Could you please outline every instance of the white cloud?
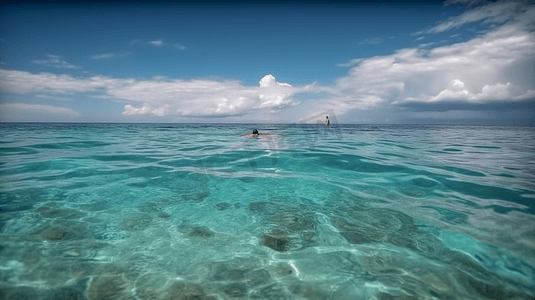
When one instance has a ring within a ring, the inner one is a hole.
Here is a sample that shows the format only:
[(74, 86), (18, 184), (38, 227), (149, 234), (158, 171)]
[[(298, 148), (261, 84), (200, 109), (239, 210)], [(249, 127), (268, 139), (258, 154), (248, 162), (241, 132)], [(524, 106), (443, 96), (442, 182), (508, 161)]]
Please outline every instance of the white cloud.
[(426, 43), (420, 44), (419, 43), (418, 48), (427, 48), (436, 44), (437, 43), (431, 42), (430, 43)]
[(66, 101), (67, 101), (72, 99), (61, 97), (60, 97), (53, 95), (38, 94), (33, 97), (41, 99), (53, 100)]
[(79, 113), (74, 110), (64, 107), (53, 106), (45, 105), (41, 105), (18, 103), (5, 103), (0, 105), (0, 119), (2, 122), (17, 121), (37, 121), (41, 120), (45, 117), (49, 117), (54, 116), (61, 117), (74, 118), (79, 116)]
[(469, 7), (483, 4), (488, 3), (492, 2), (491, 1), (485, 0), (448, 0), (444, 2), (447, 5), (455, 4), (459, 4), (464, 5)]
[(192, 80), (160, 80), (138, 81), (108, 90), (108, 94), (120, 99), (142, 102), (143, 106), (126, 105), (124, 115), (149, 115), (164, 116), (168, 115), (189, 116), (212, 116), (216, 117), (245, 114), (251, 111), (260, 109), (267, 110), (287, 106), (292, 103), (294, 94), (307, 88), (295, 88), (288, 84), (276, 82), (272, 75), (267, 75), (259, 81), (260, 87), (247, 87), (236, 81)]
[[(126, 101), (123, 115), (184, 116), (200, 117), (261, 116), (286, 108), (282, 113), (293, 114), (294, 118), (286, 118), (297, 120), (311, 113), (334, 109), (337, 115), (364, 110), (362, 114), (371, 119), (386, 112), (419, 114), (415, 106), (425, 106), (429, 117), (434, 115), (428, 112), (449, 110), (464, 111), (476, 105), (483, 107), (503, 103), (525, 103), (535, 98), (535, 84), (532, 67), (535, 63), (535, 36), (532, 29), (532, 13), (527, 10), (514, 17), (513, 21), (469, 41), (427, 49), (420, 48), (431, 44), (422, 44), (421, 47), (401, 49), (390, 55), (355, 59), (339, 65), (349, 67), (348, 73), (329, 86), (315, 84), (299, 87), (277, 82), (273, 75), (267, 75), (260, 80), (258, 86), (246, 86), (235, 80), (196, 79), (186, 80), (157, 77), (150, 79), (122, 79), (97, 76), (84, 78), (46, 73), (34, 74), (22, 71), (11, 71), (0, 69), (0, 89), (6, 92), (51, 94), (92, 92), (102, 99)], [(303, 103), (296, 100), (293, 95), (304, 92), (316, 93), (322, 97), (301, 98)], [(443, 108), (452, 103), (450, 108)], [(441, 116), (452, 115), (440, 113)]]
[(174, 47), (179, 50), (183, 50), (187, 49), (187, 47), (183, 45), (177, 44), (175, 44)]
[(95, 60), (102, 59), (106, 59), (115, 57), (117, 55), (114, 53), (104, 53), (106, 54), (101, 54), (92, 56), (91, 58)]
[(151, 41), (148, 43), (154, 46), (160, 47), (164, 45), (163, 40), (160, 39), (160, 40)]
[(492, 85), (486, 84), (481, 90), (481, 92), (476, 94), (471, 92), (466, 89), (463, 82), (456, 78), (451, 85), (451, 86), (444, 90), (434, 97), (427, 99), (423, 99), (422, 102), (429, 102), (427, 103), (445, 101), (461, 101), (477, 103), (481, 103), (495, 101), (527, 100), (528, 99), (535, 98), (535, 90), (530, 90), (524, 91), (517, 86), (509, 82), (505, 84), (499, 83)]
[(52, 55), (47, 55), (47, 59), (36, 60), (30, 61), (33, 63), (51, 67), (62, 68), (75, 69), (80, 67), (69, 63), (63, 60), (62, 60), (60, 56)]
[[(487, 103), (528, 101), (534, 99), (535, 81), (533, 77), (533, 70), (528, 67), (535, 65), (535, 37), (533, 33), (525, 29), (525, 25), (520, 20), (489, 32), (483, 36), (461, 43), (437, 47), (432, 49), (412, 48), (402, 49), (391, 55), (361, 59), (349, 70), (348, 75), (338, 79), (334, 86), (326, 87), (316, 87), (329, 94), (327, 98), (314, 101), (314, 111), (336, 108), (338, 115), (349, 111), (377, 108), (384, 111), (398, 107), (420, 103), (427, 105), (428, 109), (433, 109), (429, 104), (436, 105), (437, 110), (441, 110), (440, 103), (456, 103), (468, 109), (474, 103)], [(524, 13), (525, 18), (531, 17)]]
[[(440, 33), (454, 28), (458, 28), (466, 24), (475, 22), (494, 23), (502, 23), (513, 18), (516, 15), (524, 8), (524, 3), (510, 1), (512, 2), (501, 2), (493, 3), (480, 7), (469, 10), (454, 18), (438, 25), (429, 30), (428, 32)], [(476, 1), (467, 1), (471, 3)]]
[(132, 52), (123, 52), (121, 53), (107, 53), (91, 56), (91, 59), (96, 60), (108, 59), (115, 58), (124, 58), (129, 56), (132, 55)]
[(78, 93), (92, 91), (108, 86), (114, 81), (103, 77), (93, 77), (85, 79), (76, 78), (69, 75), (57, 75), (49, 73), (43, 73), (35, 74), (23, 71), (11, 71), (0, 69), (0, 90), (7, 92), (10, 92), (22, 94), (33, 92), (73, 93), (77, 92)]
[(340, 63), (336, 66), (343, 67), (352, 67), (356, 66), (365, 59), (361, 58), (356, 58), (354, 59), (353, 59), (348, 62), (342, 63)]
[(93, 92), (100, 92), (102, 98), (127, 101), (132, 103), (126, 105), (123, 114), (128, 115), (182, 116), (217, 117), (246, 114), (252, 111), (259, 110), (267, 111), (288, 106), (296, 103), (293, 98), (294, 93), (311, 90), (311, 86), (298, 88), (285, 83), (278, 83), (272, 75), (267, 75), (261, 79), (257, 87), (244, 86), (238, 81), (196, 80), (172, 80), (161, 77), (155, 77), (149, 80), (123, 79), (117, 79), (98, 76), (86, 78), (78, 78), (67, 75), (57, 75), (46, 73), (34, 74), (22, 71), (16, 71), (0, 70), (0, 90), (7, 92), (19, 93), (46, 92), (58, 94)]

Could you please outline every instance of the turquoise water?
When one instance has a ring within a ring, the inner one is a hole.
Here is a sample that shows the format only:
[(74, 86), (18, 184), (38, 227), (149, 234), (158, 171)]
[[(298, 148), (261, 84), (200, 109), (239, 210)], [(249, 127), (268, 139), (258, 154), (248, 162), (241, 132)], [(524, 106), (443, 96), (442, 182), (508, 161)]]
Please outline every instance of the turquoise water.
[[(336, 125), (328, 129), (318, 125), (218, 124), (1, 124), (0, 159), (0, 298), (7, 299), (534, 299), (535, 291), (535, 127)], [(257, 138), (241, 136), (254, 128), (270, 135)]]

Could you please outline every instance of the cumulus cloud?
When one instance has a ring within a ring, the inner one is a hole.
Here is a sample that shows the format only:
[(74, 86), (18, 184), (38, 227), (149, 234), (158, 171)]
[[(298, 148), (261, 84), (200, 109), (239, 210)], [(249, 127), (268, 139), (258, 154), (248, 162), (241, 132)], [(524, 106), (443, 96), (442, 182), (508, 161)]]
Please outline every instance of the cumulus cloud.
[(43, 117), (58, 116), (70, 118), (74, 118), (79, 116), (79, 113), (74, 110), (64, 107), (53, 106), (45, 105), (27, 104), (21, 103), (5, 103), (0, 105), (0, 119), (2, 122), (17, 121), (40, 121)]
[[(390, 55), (354, 59), (339, 66), (349, 67), (348, 74), (336, 80), (334, 84), (325, 86), (314, 84), (298, 87), (278, 82), (273, 75), (265, 75), (256, 86), (246, 86), (235, 80), (192, 79), (188, 80), (155, 77), (151, 79), (113, 78), (98, 76), (84, 78), (46, 73), (33, 74), (28, 72), (0, 69), (0, 89), (5, 92), (51, 94), (84, 93), (90, 92), (102, 99), (125, 101), (123, 115), (210, 117), (247, 116), (261, 116), (284, 108), (295, 116), (294, 120), (333, 108), (338, 116), (345, 114), (355, 116), (358, 111), (363, 111), (362, 115), (373, 121), (374, 117), (383, 117), (388, 113), (414, 118), (421, 113), (427, 118), (471, 116), (471, 111), (478, 110), (481, 117), (481, 109), (493, 110), (504, 109), (521, 111), (530, 105), (532, 112), (535, 99), (535, 81), (532, 76), (535, 63), (535, 40), (532, 8), (521, 8), (511, 21), (480, 36), (465, 42), (425, 49), (434, 43), (422, 44), (418, 47), (401, 49)], [(468, 20), (487, 20), (473, 15), (469, 18), (462, 15), (441, 28), (456, 26)], [(320, 95), (298, 101), (294, 96), (301, 93)], [(491, 8), (487, 12), (494, 21), (500, 19)], [(387, 122), (385, 117), (377, 122)], [(481, 13), (482, 7), (475, 10)], [(349, 118), (344, 121), (354, 122)]]
[(59, 56), (53, 55), (47, 55), (45, 59), (36, 60), (30, 61), (33, 63), (51, 67), (60, 68), (65, 68), (72, 69), (81, 68), (78, 66), (76, 66), (65, 61)]
[(18, 93), (47, 92), (59, 94), (93, 92), (99, 92), (103, 98), (126, 101), (131, 103), (125, 106), (123, 115), (134, 115), (220, 117), (245, 114), (257, 110), (270, 111), (299, 103), (292, 98), (295, 93), (311, 90), (311, 86), (297, 88), (285, 83), (276, 82), (274, 75), (267, 75), (262, 78), (257, 87), (244, 86), (238, 81), (227, 80), (223, 81), (198, 79), (188, 80), (173, 80), (160, 77), (156, 77), (149, 80), (120, 79), (97, 76), (86, 78), (78, 78), (67, 75), (58, 75), (47, 73), (34, 74), (23, 71), (16, 71), (0, 70), (0, 91)]
[(108, 94), (120, 99), (125, 99), (143, 102), (142, 106), (125, 105), (124, 115), (149, 115), (164, 116), (169, 115), (206, 117), (207, 116), (220, 117), (245, 114), (251, 111), (260, 109), (267, 110), (292, 105), (294, 94), (308, 88), (295, 88), (288, 84), (276, 82), (275, 77), (267, 75), (259, 81), (259, 87), (247, 87), (236, 81), (192, 80), (164, 80), (138, 81), (128, 85), (108, 90)]
[(333, 87), (322, 87), (331, 95), (315, 104), (322, 109), (336, 108), (339, 113), (357, 109), (405, 107), (410, 109), (419, 103), (430, 109), (444, 110), (444, 103), (456, 103), (455, 109), (471, 109), (474, 104), (500, 103), (509, 103), (535, 100), (535, 82), (533, 78), (533, 71), (529, 66), (535, 65), (535, 36), (520, 22), (514, 22), (496, 29), (484, 35), (465, 42), (428, 49), (416, 48), (401, 49), (391, 55), (374, 57), (358, 61), (349, 71), (348, 75), (339, 79)]
[(483, 36), (466, 42), (434, 48), (430, 50), (414, 48), (402, 49), (391, 55), (375, 57), (364, 60), (350, 70), (349, 75), (340, 79), (334, 89), (337, 93), (353, 99), (354, 106), (372, 106), (383, 102), (401, 105), (407, 102), (438, 103), (444, 101), (476, 102), (481, 103), (496, 101), (516, 101), (532, 99), (535, 86), (532, 70), (522, 69), (521, 65), (532, 66), (535, 61), (535, 37), (531, 32), (525, 31), (519, 24), (508, 24)]
[(482, 89), (480, 93), (473, 93), (467, 90), (463, 82), (456, 78), (451, 85), (451, 86), (444, 90), (434, 97), (421, 100), (424, 102), (455, 101), (460, 101), (458, 100), (469, 102), (481, 103), (493, 101), (523, 100), (535, 98), (535, 90), (530, 90), (524, 91), (517, 86), (509, 82), (505, 84), (499, 83), (492, 85), (487, 84)]

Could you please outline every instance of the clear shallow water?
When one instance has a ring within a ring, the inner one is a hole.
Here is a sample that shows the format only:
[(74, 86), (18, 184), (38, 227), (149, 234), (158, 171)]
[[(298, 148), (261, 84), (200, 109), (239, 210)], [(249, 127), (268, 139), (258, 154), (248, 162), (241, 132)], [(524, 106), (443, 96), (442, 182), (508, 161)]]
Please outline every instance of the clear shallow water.
[[(399, 126), (339, 125), (328, 130), (318, 125), (193, 124), (0, 124), (0, 298), (11, 299), (534, 299), (535, 289), (535, 127)], [(240, 136), (255, 127), (271, 135), (259, 138)]]

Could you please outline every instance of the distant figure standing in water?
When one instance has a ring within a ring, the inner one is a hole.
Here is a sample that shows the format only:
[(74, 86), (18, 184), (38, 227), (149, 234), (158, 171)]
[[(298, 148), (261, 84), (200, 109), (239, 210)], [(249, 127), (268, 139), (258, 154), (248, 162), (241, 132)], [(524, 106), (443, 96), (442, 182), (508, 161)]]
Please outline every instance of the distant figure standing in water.
[(328, 116), (326, 116), (325, 125), (325, 126), (329, 126), (330, 124), (330, 120), (329, 122)]

